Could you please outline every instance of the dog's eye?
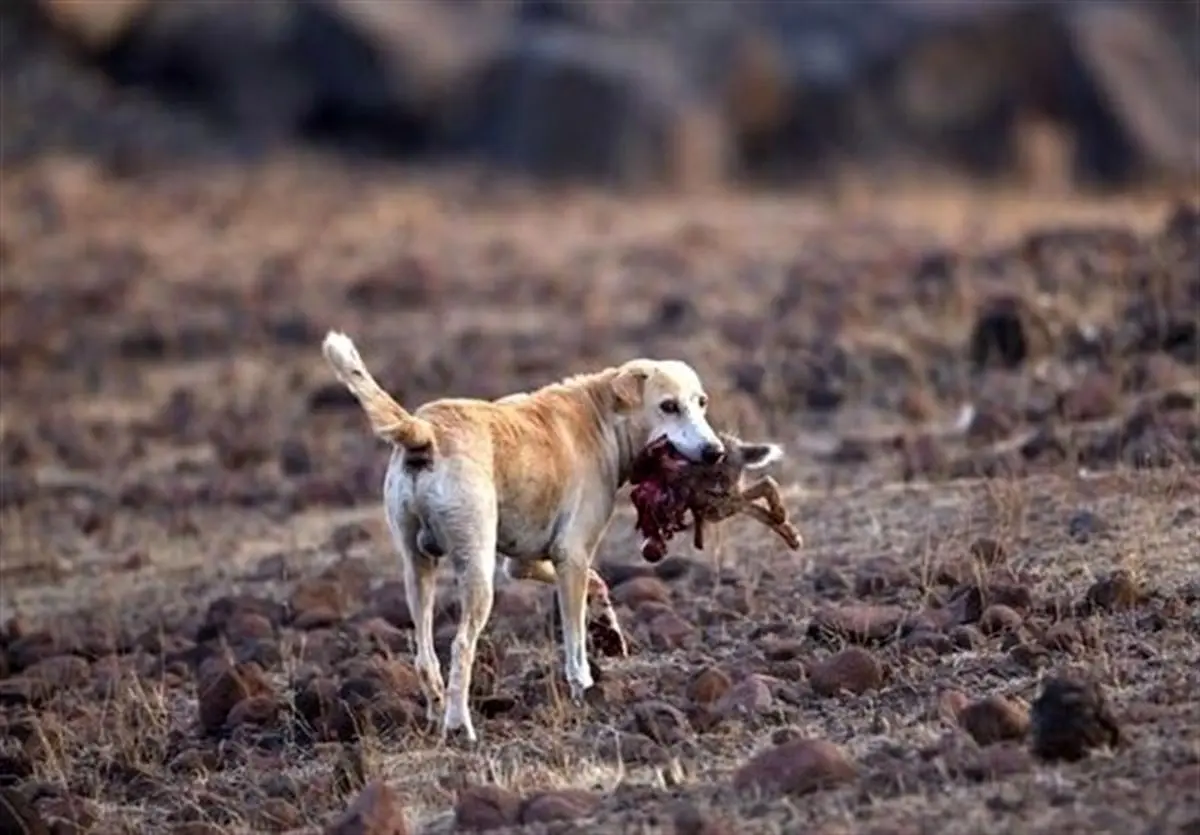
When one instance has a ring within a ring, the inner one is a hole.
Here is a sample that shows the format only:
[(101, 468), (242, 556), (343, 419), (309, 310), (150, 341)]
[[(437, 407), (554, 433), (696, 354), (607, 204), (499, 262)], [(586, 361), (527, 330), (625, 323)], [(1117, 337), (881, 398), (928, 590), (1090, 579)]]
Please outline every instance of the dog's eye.
[(707, 408), (709, 401), (706, 395), (700, 395), (698, 398), (698, 404), (699, 408), (703, 409)]
[(660, 409), (662, 413), (670, 415), (675, 415), (679, 414), (681, 409), (678, 400), (664, 400), (660, 405)]

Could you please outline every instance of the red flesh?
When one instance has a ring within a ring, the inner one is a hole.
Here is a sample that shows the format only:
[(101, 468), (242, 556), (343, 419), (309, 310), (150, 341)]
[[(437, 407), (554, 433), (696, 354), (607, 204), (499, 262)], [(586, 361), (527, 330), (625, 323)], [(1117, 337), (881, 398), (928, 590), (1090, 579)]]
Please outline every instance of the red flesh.
[(645, 538), (641, 553), (648, 562), (658, 562), (667, 554), (667, 542), (676, 534), (687, 528), (686, 515), (687, 510), (686, 497), (676, 489), (674, 476), (682, 471), (688, 464), (664, 438), (649, 445), (635, 461), (631, 481), (635, 486), (631, 493), (631, 499), (637, 512), (636, 530)]

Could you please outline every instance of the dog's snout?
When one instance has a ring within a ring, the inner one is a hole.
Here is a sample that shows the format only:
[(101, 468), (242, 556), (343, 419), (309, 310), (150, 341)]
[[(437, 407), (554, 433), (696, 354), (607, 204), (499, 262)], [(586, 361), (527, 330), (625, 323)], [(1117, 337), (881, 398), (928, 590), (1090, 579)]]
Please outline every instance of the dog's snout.
[(715, 464), (721, 461), (726, 453), (723, 445), (710, 443), (703, 447), (701, 456), (704, 464)]

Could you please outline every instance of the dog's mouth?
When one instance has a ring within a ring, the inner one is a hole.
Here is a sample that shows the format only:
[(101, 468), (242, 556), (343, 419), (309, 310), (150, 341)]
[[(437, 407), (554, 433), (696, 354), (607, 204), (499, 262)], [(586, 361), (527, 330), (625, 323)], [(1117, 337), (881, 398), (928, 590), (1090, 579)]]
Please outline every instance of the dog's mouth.
[(664, 435), (650, 442), (644, 450), (644, 454), (654, 457), (660, 465), (673, 469), (693, 463), (690, 459), (677, 449), (669, 439)]

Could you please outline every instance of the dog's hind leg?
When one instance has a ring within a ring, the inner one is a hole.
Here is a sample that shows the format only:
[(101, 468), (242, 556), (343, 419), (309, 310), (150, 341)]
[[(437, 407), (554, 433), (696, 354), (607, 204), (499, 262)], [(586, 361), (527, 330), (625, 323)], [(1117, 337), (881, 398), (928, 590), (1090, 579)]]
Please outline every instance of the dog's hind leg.
[(447, 552), (452, 561), (457, 580), (461, 611), (458, 627), (452, 646), (446, 706), (442, 727), (443, 736), (460, 729), (470, 743), (477, 740), (468, 703), (474, 662), (478, 640), (490, 617), (494, 601), (494, 577), (496, 557), (496, 508), (493, 500), (490, 509), (454, 514), (452, 518), (472, 520), (448, 535)]
[(437, 720), (444, 703), (445, 687), (434, 645), (433, 620), (436, 597), (436, 579), (437, 563), (413, 548), (402, 548), (402, 558), (406, 597), (415, 628), (416, 653), (415, 666), (421, 681), (427, 704), (427, 714), (431, 721)]
[(413, 511), (411, 504), (411, 480), (403, 472), (403, 457), (398, 453), (394, 453), (385, 478), (384, 505), (386, 520), (401, 562), (406, 600), (414, 625), (416, 649), (415, 667), (420, 678), (429, 716), (434, 720), (441, 714), (444, 701), (444, 682), (434, 646), (433, 619), (436, 600), (436, 577), (438, 562), (436, 555), (426, 552), (422, 545), (423, 534), (427, 539), (428, 532)]
[[(611, 631), (616, 638), (619, 646), (619, 654), (623, 657), (628, 656), (628, 643), (625, 638), (615, 609), (611, 601), (607, 584), (595, 569), (589, 569), (588, 574), (587, 594), (589, 604), (594, 603), (599, 607), (601, 620)], [(511, 579), (528, 579), (550, 585), (557, 585), (558, 577), (553, 563), (548, 558), (536, 560), (505, 560), (505, 572)]]

